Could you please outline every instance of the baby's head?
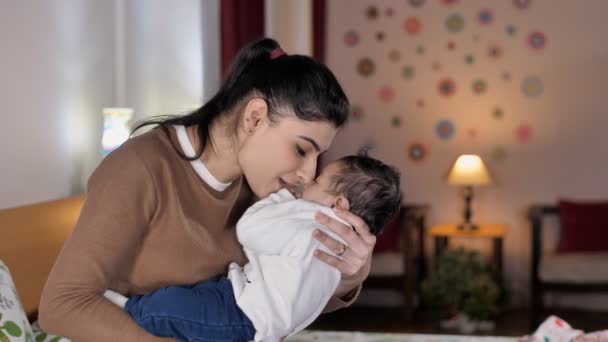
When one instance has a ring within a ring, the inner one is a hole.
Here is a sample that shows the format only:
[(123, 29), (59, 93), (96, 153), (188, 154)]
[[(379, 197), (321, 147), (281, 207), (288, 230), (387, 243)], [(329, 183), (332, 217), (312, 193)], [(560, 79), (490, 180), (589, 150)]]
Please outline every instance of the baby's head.
[(338, 207), (348, 210), (362, 218), (368, 225), (372, 234), (377, 235), (385, 224), (389, 222), (399, 210), (401, 204), (400, 177), (397, 169), (373, 158), (367, 156), (365, 152), (361, 152), (357, 155), (350, 155), (337, 160), (324, 167), (319, 176), (309, 185), (305, 189), (301, 198), (331, 207)]

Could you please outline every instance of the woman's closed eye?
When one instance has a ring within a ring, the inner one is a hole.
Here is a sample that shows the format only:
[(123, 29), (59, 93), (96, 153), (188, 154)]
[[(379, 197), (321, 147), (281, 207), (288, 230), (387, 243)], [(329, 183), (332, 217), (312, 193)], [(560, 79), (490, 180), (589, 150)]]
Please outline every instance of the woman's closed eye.
[(296, 149), (299, 156), (301, 157), (305, 157), (306, 155), (306, 151), (303, 149), (298, 145), (296, 145)]

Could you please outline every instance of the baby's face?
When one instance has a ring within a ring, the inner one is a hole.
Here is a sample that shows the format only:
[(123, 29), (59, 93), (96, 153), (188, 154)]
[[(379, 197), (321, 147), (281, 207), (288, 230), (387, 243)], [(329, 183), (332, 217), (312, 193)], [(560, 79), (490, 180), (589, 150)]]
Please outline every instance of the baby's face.
[(331, 207), (334, 202), (336, 195), (331, 194), (330, 190), (332, 183), (332, 178), (341, 170), (341, 166), (339, 162), (332, 162), (323, 168), (319, 176), (309, 184), (306, 185), (303, 193), (301, 199), (303, 199), (321, 204), (326, 206)]

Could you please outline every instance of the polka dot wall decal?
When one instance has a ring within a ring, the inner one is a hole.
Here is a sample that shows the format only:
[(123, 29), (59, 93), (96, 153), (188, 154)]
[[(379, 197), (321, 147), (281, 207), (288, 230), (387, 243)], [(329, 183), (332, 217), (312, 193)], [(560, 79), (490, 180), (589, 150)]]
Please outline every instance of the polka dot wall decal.
[(357, 67), (358, 73), (365, 77), (367, 77), (374, 73), (375, 67), (375, 65), (373, 61), (369, 58), (362, 58), (358, 63)]
[(470, 65), (474, 64), (475, 60), (474, 56), (470, 54), (466, 54), (464, 60), (465, 58), (465, 63), (469, 65)]
[(344, 35), (344, 43), (348, 46), (354, 46), (358, 44), (360, 39), (359, 40), (359, 35), (356, 31), (352, 30), (348, 30)]
[(531, 32), (528, 36), (527, 42), (531, 49), (539, 51), (545, 48), (547, 41), (546, 35), (542, 32), (538, 31), (533, 31), (535, 32)]
[(354, 121), (359, 122), (363, 119), (364, 115), (364, 112), (362, 107), (356, 104), (351, 106), (351, 114)]
[(385, 102), (389, 102), (393, 100), (394, 96), (394, 91), (392, 87), (388, 86), (385, 85), (380, 88), (378, 92), (378, 96), (381, 101)]
[(425, 104), (425, 103), (423, 99), (418, 99), (416, 102), (416, 106), (419, 108), (424, 108)]
[(522, 92), (527, 96), (531, 98), (537, 97), (541, 95), (543, 91), (543, 85), (542, 81), (538, 78), (534, 76), (530, 76), (525, 78), (522, 82)]
[(447, 97), (451, 96), (455, 93), (456, 89), (456, 86), (454, 81), (450, 79), (443, 79), (439, 81), (438, 87), (439, 95)]
[(366, 17), (370, 20), (374, 20), (378, 18), (379, 13), (378, 8), (374, 6), (371, 6), (367, 8), (366, 13)]
[(511, 79), (511, 73), (507, 71), (503, 72), (501, 76), (504, 81), (510, 81)]
[(472, 127), (473, 128), (469, 128), (466, 130), (466, 134), (467, 140), (471, 141), (476, 141), (478, 137), (478, 131), (476, 128)]
[(401, 120), (398, 116), (394, 116), (391, 120), (391, 125), (396, 128), (401, 126)]
[(391, 17), (394, 15), (394, 9), (390, 7), (385, 9), (385, 16), (390, 18)]
[(410, 17), (406, 19), (404, 24), (404, 28), (407, 33), (411, 35), (415, 35), (419, 33), (421, 29), (422, 25), (421, 21), (418, 18), (414, 17)]
[(479, 79), (473, 81), (472, 86), (473, 93), (477, 95), (481, 95), (487, 92), (487, 83), (483, 80)]
[(453, 50), (454, 50), (456, 46), (454, 42), (453, 41), (449, 41), (447, 45), (448, 50), (452, 51)]
[(493, 19), (493, 15), (492, 11), (486, 8), (482, 9), (481, 9), (478, 14), (478, 20), (481, 25), (488, 25), (492, 23)]
[(514, 6), (520, 9), (525, 9), (529, 8), (531, 4), (531, 0), (513, 0)]
[(385, 33), (381, 31), (380, 31), (376, 33), (376, 40), (380, 42), (384, 41), (385, 37)]
[(403, 78), (408, 79), (412, 79), (415, 75), (415, 69), (411, 66), (406, 66), (404, 67), (403, 68), (401, 74)]
[(492, 112), (493, 117), (496, 119), (500, 119), (502, 118), (504, 114), (503, 110), (499, 107), (496, 107)]
[(435, 61), (435, 62), (432, 63), (432, 69), (435, 71), (439, 71), (441, 67), (440, 63)]
[(445, 23), (446, 29), (450, 32), (456, 33), (462, 31), (464, 27), (464, 19), (461, 15), (457, 14), (450, 14), (446, 19)]
[(488, 49), (488, 57), (492, 60), (496, 60), (502, 57), (502, 49), (497, 45), (491, 45)]
[(490, 153), (491, 158), (496, 161), (500, 161), (498, 162), (505, 160), (507, 157), (507, 152), (505, 148), (501, 146), (497, 146), (493, 147)]
[(407, 147), (407, 156), (409, 160), (415, 162), (419, 163), (424, 161), (427, 157), (428, 153), (428, 151), (425, 145), (419, 142), (411, 142)]
[(525, 124), (520, 124), (516, 129), (516, 135), (519, 142), (525, 143), (530, 141), (532, 136), (532, 128), (529, 126)]
[(423, 6), (425, 1), (423, 0), (409, 0), (410, 7), (411, 6), (417, 8), (421, 7)]
[(507, 27), (505, 29), (506, 33), (511, 36), (514, 36), (516, 33), (516, 29), (514, 25), (507, 25)]
[(394, 49), (389, 52), (389, 60), (396, 62), (400, 60), (401, 55), (399, 51)]
[(458, 1), (456, 0), (441, 0), (442, 3), (447, 6), (451, 6), (455, 4)]
[(449, 120), (442, 120), (437, 123), (435, 130), (438, 137), (443, 140), (448, 140), (453, 137), (455, 130), (454, 124)]
[(425, 47), (422, 45), (418, 45), (416, 49), (416, 53), (419, 55), (424, 55), (425, 51)]

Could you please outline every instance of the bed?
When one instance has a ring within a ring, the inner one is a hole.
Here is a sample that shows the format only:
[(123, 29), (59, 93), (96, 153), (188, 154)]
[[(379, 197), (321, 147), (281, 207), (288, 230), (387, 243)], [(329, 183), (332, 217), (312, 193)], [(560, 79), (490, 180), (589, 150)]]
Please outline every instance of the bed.
[[(19, 330), (8, 324), (12, 329), (0, 329), (0, 340), (3, 340), (3, 333), (11, 341), (65, 341), (65, 339), (46, 334), (38, 329), (36, 325), (30, 325), (36, 318), (38, 304), (43, 286), (55, 260), (65, 240), (71, 232), (79, 215), (85, 196), (81, 195), (52, 201), (8, 209), (0, 210), (0, 325), (5, 327), (9, 319)], [(326, 341), (379, 342), (428, 342), (443, 341), (456, 342), (473, 341), (496, 342), (513, 342), (515, 338), (434, 335), (365, 333), (358, 332), (304, 331), (286, 340), (292, 342)], [(11, 333), (17, 334), (20, 330), (19, 336), (11, 335)]]

